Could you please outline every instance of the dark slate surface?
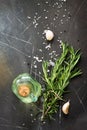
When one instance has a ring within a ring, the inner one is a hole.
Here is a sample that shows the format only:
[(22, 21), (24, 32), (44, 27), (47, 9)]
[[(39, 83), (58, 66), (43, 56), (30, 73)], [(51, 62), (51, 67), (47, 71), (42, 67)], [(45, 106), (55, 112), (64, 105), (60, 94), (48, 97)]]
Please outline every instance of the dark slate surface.
[[(87, 128), (87, 1), (85, 0), (0, 0), (0, 130), (86, 130)], [(82, 56), (81, 60), (79, 65), (83, 72), (82, 76), (74, 79), (69, 86), (70, 93), (64, 96), (66, 100), (71, 99), (71, 106), (69, 116), (64, 116), (61, 112), (61, 108), (58, 113), (59, 114), (54, 115), (55, 120), (51, 121), (47, 120), (44, 124), (41, 124), (37, 117), (34, 117), (37, 111), (36, 106), (32, 106), (28, 104), (27, 105), (18, 100), (11, 90), (12, 80), (19, 74), (24, 72), (28, 72), (36, 79), (42, 84), (42, 78), (41, 80), (42, 73), (41, 62), (43, 59), (48, 60), (55, 59), (59, 55), (61, 51), (60, 46), (60, 41), (66, 41), (70, 44), (74, 46), (75, 49), (81, 48)], [(43, 33), (45, 29), (51, 29), (55, 33), (55, 37), (53, 41), (49, 43), (45, 40)]]

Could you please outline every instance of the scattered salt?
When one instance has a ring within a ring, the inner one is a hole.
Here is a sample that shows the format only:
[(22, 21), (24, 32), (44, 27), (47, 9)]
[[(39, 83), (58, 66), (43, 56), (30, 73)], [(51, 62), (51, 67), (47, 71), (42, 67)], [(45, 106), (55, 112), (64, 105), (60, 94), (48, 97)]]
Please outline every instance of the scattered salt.
[(38, 6), (40, 6), (40, 3), (37, 3)]
[(62, 34), (62, 31), (59, 33)]
[(36, 121), (36, 118), (34, 118), (34, 121)]
[(42, 59), (38, 59), (40, 58), (36, 56), (32, 57), (37, 60), (35, 61), (42, 62)]
[(46, 19), (49, 17), (45, 16), (45, 20)]
[(48, 4), (48, 1), (44, 2), (47, 4)]
[(34, 61), (33, 64), (36, 64), (36, 61)]
[(38, 19), (36, 20), (38, 20), (42, 17), (40, 16), (36, 18)]
[(31, 112), (30, 116), (33, 117), (33, 114)]
[(50, 70), (47, 70), (47, 72), (50, 72)]
[(39, 52), (42, 52), (42, 49), (39, 49)]
[(56, 65), (55, 64), (53, 61), (49, 60), (50, 65), (52, 66)]
[(47, 49), (51, 48), (51, 45), (50, 44), (45, 47)]
[(39, 13), (35, 12), (36, 15)]
[(40, 76), (41, 74), (41, 72), (39, 71)]
[(22, 126), (25, 126), (25, 123), (23, 123)]
[(63, 19), (65, 16), (65, 14), (63, 14)]
[(45, 12), (46, 10), (47, 9), (42, 10)]
[(32, 57), (37, 60), (40, 58), (36, 56)]
[(32, 124), (34, 122), (32, 119)]
[(29, 19), (31, 19), (31, 17), (29, 16), (26, 17)]
[(54, 22), (56, 19), (57, 18), (53, 18)]
[(62, 40), (58, 41), (61, 43), (62, 43)]
[(34, 65), (34, 68), (37, 68), (37, 65)]
[(43, 44), (46, 44), (44, 41)]

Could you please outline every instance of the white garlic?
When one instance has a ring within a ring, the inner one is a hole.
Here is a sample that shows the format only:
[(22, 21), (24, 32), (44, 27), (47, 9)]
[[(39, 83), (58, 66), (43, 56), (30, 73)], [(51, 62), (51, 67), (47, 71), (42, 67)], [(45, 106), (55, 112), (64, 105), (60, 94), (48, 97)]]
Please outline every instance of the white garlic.
[(62, 107), (62, 109), (63, 113), (67, 115), (69, 113), (70, 103), (69, 101), (65, 103)]
[(54, 38), (54, 33), (50, 30), (45, 30), (44, 32), (47, 40), (50, 41)]

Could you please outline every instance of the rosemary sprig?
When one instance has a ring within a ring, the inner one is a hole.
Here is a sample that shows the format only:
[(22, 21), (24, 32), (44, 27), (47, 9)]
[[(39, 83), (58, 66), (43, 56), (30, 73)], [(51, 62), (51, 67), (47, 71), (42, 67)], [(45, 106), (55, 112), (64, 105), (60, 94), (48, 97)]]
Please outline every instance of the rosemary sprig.
[(75, 51), (73, 47), (68, 45), (68, 44), (63, 43), (61, 44), (62, 50), (62, 54), (60, 56), (56, 61), (54, 66), (50, 71), (50, 73), (47, 72), (49, 66), (49, 62), (45, 61), (44, 61), (42, 65), (44, 77), (44, 79), (46, 83), (46, 88), (44, 93), (43, 94), (44, 101), (43, 102), (43, 106), (42, 115), (41, 119), (43, 120), (46, 117), (52, 117), (52, 114), (57, 112), (59, 104), (58, 102), (59, 100), (63, 100), (62, 97), (63, 99), (63, 95), (65, 92), (65, 88), (69, 85), (70, 79), (74, 78), (76, 76), (80, 75), (82, 73), (80, 69), (76, 68), (76, 64), (77, 64), (81, 56), (80, 52), (79, 50)]

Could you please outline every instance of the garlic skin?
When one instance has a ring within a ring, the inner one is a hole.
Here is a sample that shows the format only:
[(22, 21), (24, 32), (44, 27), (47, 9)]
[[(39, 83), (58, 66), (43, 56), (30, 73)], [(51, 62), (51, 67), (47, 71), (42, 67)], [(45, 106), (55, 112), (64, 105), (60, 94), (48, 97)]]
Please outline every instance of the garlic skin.
[(46, 38), (46, 40), (51, 41), (54, 37), (54, 33), (50, 30), (46, 30), (44, 31)]
[(67, 115), (69, 113), (70, 103), (69, 101), (65, 103), (62, 107), (62, 112)]

